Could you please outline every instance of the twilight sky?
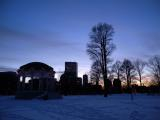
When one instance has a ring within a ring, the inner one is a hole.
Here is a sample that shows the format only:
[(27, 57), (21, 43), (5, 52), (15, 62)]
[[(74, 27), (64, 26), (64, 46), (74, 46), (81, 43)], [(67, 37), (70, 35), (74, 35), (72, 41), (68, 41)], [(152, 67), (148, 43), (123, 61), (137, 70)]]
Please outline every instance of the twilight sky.
[(38, 61), (43, 62), (50, 65), (57, 71), (64, 71), (64, 61), (74, 61), (78, 62), (79, 76), (89, 71), (91, 62), (86, 52), (86, 45), (89, 40), (89, 32), (93, 26), (100, 22), (105, 22), (112, 25), (115, 31), (113, 41), (116, 45), (117, 49), (113, 52), (112, 58), (115, 60), (122, 60), (125, 58), (133, 59), (140, 58), (147, 60), (152, 55), (160, 53), (160, 0), (1, 0), (0, 3), (0, 71), (5, 70), (10, 70), (19, 68), (20, 66), (29, 62)]

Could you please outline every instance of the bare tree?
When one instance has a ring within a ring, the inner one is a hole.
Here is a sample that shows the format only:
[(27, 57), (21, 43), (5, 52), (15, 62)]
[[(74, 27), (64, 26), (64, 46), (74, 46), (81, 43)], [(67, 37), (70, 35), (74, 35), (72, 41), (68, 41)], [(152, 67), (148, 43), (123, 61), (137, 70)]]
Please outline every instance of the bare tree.
[(121, 74), (121, 70), (122, 62), (121, 61), (117, 61), (113, 64), (112, 69), (112, 71), (115, 75), (116, 73), (117, 79), (121, 80), (120, 79)]
[(156, 81), (157, 81), (159, 86), (160, 86), (160, 56), (158, 55), (157, 55), (153, 56), (153, 57), (149, 59), (148, 65), (151, 70), (154, 77)]
[(130, 87), (132, 78), (134, 78), (136, 74), (135, 71), (135, 69), (131, 61), (127, 59), (124, 59), (123, 64), (122, 62), (121, 70), (123, 74), (125, 79), (126, 79), (127, 83), (127, 87), (129, 88)]
[(114, 49), (115, 49), (115, 45), (112, 42), (112, 37), (114, 32), (112, 26), (108, 24), (104, 23), (100, 23), (96, 25), (92, 28), (92, 30), (90, 34), (90, 40), (88, 44), (87, 45), (87, 52), (92, 60), (94, 61), (98, 61), (101, 67), (102, 74), (104, 82), (104, 97), (107, 97), (108, 93), (109, 85), (108, 75), (107, 66), (110, 61), (110, 56)]
[(91, 72), (90, 70), (91, 76), (91, 80), (96, 82), (97, 87), (99, 85), (99, 81), (101, 73), (101, 67), (99, 63), (99, 61), (94, 61), (91, 67)]
[(111, 82), (112, 80), (113, 82), (114, 76), (112, 69), (108, 69), (108, 78)]
[(135, 62), (134, 60), (134, 66), (137, 73), (139, 77), (140, 85), (141, 87), (142, 85), (142, 74), (144, 73), (144, 69), (146, 64), (145, 62), (139, 59), (138, 58)]

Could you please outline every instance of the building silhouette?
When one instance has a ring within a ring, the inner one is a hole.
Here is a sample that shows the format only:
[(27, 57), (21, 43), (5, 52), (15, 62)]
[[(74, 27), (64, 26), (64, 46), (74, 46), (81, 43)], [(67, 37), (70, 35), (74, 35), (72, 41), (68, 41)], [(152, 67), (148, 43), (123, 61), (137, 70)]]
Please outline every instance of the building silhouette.
[(78, 77), (78, 66), (77, 62), (65, 62), (65, 73), (69, 74), (73, 76)]
[(19, 78), (17, 89), (16, 98), (21, 99), (30, 99), (40, 97), (38, 98), (43, 98), (44, 96), (48, 98), (60, 98), (60, 96), (56, 91), (56, 84), (55, 73), (54, 69), (50, 66), (44, 63), (38, 62), (32, 62), (27, 64), (26, 64), (20, 67), (17, 71)]
[(77, 86), (80, 86), (81, 88), (82, 84), (82, 78), (81, 77), (77, 77)]
[(83, 86), (87, 86), (88, 84), (88, 75), (84, 74), (83, 77)]
[(82, 85), (82, 78), (79, 78), (78, 75), (78, 66), (77, 62), (65, 62), (65, 69), (64, 74), (61, 75), (60, 80), (60, 87), (62, 94), (68, 95), (69, 94), (77, 94), (77, 92), (80, 88)]
[(16, 72), (0, 72), (0, 94), (3, 95), (11, 95), (16, 93), (18, 78), (18, 76)]

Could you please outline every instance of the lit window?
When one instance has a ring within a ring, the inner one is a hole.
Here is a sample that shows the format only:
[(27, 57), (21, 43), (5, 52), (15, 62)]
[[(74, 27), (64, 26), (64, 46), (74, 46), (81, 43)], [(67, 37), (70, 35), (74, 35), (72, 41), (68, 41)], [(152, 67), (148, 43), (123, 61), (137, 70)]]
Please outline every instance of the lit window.
[(31, 77), (26, 77), (25, 80), (26, 83), (30, 82), (28, 81), (31, 80)]
[(24, 77), (20, 76), (20, 82), (22, 82), (23, 78)]

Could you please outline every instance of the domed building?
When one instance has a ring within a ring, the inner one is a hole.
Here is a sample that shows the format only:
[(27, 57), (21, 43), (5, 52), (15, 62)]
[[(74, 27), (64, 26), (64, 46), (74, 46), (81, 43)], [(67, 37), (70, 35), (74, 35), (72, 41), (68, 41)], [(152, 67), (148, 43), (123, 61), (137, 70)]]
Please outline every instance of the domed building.
[(32, 62), (27, 64), (26, 64), (20, 67), (17, 71), (19, 78), (18, 84), (17, 87), (17, 91), (16, 98), (25, 99), (30, 99), (38, 97), (40, 98), (45, 96), (47, 97), (56, 98), (58, 94), (55, 93), (57, 93), (55, 87), (56, 89), (56, 84), (55, 73), (54, 69), (50, 66), (44, 63), (38, 62)]

